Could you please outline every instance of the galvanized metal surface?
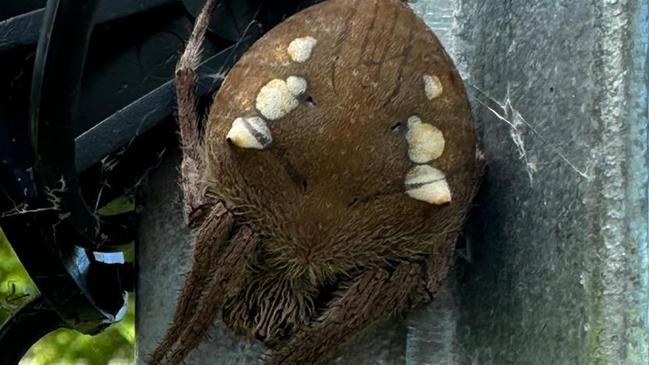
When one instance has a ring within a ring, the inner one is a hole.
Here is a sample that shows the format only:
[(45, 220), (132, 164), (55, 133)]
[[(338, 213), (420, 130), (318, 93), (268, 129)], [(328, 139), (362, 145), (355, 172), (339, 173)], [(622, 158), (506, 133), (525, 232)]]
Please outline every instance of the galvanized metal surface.
[[(337, 362), (347, 364), (649, 364), (649, 260), (647, 242), (647, 3), (641, 0), (486, 2), (475, 0), (419, 0), (411, 5), (440, 36), (466, 80), (489, 167), (469, 238), (473, 252), (472, 264), (459, 260), (436, 301), (428, 307), (380, 325)], [(169, 321), (190, 249), (181, 233), (180, 207), (172, 167), (155, 178), (140, 250), (140, 282), (138, 306), (139, 354), (148, 354)], [(249, 364), (258, 352), (258, 346), (234, 341), (221, 328), (190, 357), (189, 364)], [(171, 222), (164, 208), (177, 212)]]
[[(479, 211), (484, 224), (482, 237), (476, 237), (478, 256), (458, 288), (459, 317), (455, 351), (462, 359), (486, 363), (566, 363), (649, 364), (647, 312), (649, 306), (647, 274), (647, 86), (647, 3), (640, 1), (572, 1), (536, 2), (518, 3), (460, 4), (457, 34), (463, 44), (472, 44), (460, 58), (469, 60), (466, 77), (467, 83), (485, 92), (474, 91), (477, 115), (489, 169)], [(491, 105), (497, 114), (482, 105)]]

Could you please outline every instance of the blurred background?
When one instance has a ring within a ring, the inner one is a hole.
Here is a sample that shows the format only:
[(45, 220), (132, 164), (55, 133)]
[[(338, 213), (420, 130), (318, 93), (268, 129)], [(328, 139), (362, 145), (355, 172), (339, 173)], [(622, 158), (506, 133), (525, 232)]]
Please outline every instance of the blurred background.
[[(36, 343), (22, 360), (20, 365), (39, 365), (50, 364), (54, 365), (73, 364), (104, 365), (128, 365), (133, 363), (135, 337), (134, 318), (134, 296), (130, 296), (128, 311), (123, 321), (112, 326), (102, 333), (96, 336), (88, 336), (72, 330), (62, 329), (51, 333)], [(0, 230), (0, 323), (4, 322), (10, 314), (36, 294), (37, 290), (7, 242), (4, 235)]]

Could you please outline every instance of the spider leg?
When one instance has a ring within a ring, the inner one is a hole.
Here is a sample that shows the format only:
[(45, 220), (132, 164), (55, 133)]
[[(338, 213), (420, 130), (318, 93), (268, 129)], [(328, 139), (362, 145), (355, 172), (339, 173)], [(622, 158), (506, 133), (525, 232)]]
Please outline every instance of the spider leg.
[(349, 340), (351, 335), (358, 333), (374, 322), (394, 312), (406, 308), (410, 303), (411, 297), (421, 279), (421, 265), (414, 263), (402, 262), (392, 271), (379, 268), (366, 271), (352, 281), (348, 288), (340, 290), (338, 295), (330, 304), (326, 312), (318, 319), (308, 325), (293, 336), (285, 346), (274, 353), (266, 365), (281, 365), (320, 364), (331, 359), (338, 347)]
[(154, 352), (148, 360), (148, 364), (159, 364), (169, 348), (176, 340), (178, 335), (194, 314), (194, 309), (210, 279), (210, 271), (223, 251), (225, 244), (230, 237), (234, 219), (222, 203), (217, 203), (202, 224), (196, 237), (191, 269), (187, 276), (181, 293), (179, 297), (174, 317), (171, 326)]
[[(197, 347), (207, 335), (208, 331), (221, 308), (227, 293), (235, 291), (247, 277), (246, 265), (252, 258), (259, 240), (249, 227), (245, 226), (240, 228), (232, 240), (210, 267), (209, 276), (201, 290), (201, 294), (197, 301), (191, 302), (191, 316), (178, 324), (177, 332), (168, 331), (175, 338), (174, 342), (165, 348), (166, 352), (161, 359), (160, 364), (171, 364), (175, 365), (181, 363), (193, 349)], [(201, 241), (196, 244), (206, 244)]]
[(206, 187), (202, 179), (203, 163), (201, 138), (199, 134), (199, 124), (200, 118), (197, 110), (198, 98), (196, 92), (198, 78), (195, 70), (199, 63), (201, 56), (201, 47), (209, 22), (209, 18), (215, 5), (215, 0), (207, 0), (197, 19), (186, 47), (176, 67), (175, 76), (177, 103), (177, 115), (179, 126), (179, 131), (183, 154), (181, 165), (181, 183), (184, 193), (184, 208), (187, 221), (193, 226), (205, 214), (205, 195)]

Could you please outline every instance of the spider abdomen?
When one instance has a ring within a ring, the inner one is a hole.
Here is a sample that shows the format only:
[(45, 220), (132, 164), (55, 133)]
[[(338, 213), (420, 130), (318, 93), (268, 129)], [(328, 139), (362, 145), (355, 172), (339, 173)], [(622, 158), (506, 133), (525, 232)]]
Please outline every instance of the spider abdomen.
[[(293, 298), (288, 302), (315, 307), (322, 288), (363, 268), (401, 260), (420, 260), (427, 255), (451, 256), (453, 242), (469, 206), (477, 173), (475, 136), (469, 107), (460, 77), (435, 36), (403, 2), (396, 0), (330, 0), (308, 9), (284, 21), (255, 44), (231, 70), (217, 95), (208, 120), (206, 146), (209, 192), (230, 204), (239, 221), (251, 224), (263, 239), (260, 253), (248, 285), (268, 285), (268, 290), (256, 291), (246, 287), (229, 302), (239, 318), (262, 307), (243, 309), (236, 303), (273, 292)], [(313, 310), (296, 307), (297, 318), (308, 317)], [(256, 326), (254, 320), (237, 322), (244, 328)], [(272, 276), (277, 286), (263, 278)], [(449, 267), (439, 267), (441, 273)]]

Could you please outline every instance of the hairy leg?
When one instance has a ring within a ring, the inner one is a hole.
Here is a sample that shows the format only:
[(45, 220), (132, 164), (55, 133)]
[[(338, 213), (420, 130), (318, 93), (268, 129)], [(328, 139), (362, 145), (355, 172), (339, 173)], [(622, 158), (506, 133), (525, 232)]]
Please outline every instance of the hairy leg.
[(171, 333), (175, 338), (175, 342), (165, 349), (166, 353), (162, 358), (161, 364), (180, 364), (192, 350), (198, 346), (208, 335), (208, 331), (219, 312), (226, 295), (231, 292), (236, 291), (248, 275), (245, 265), (253, 259), (259, 239), (248, 227), (244, 226), (240, 228), (229, 244), (209, 268), (208, 278), (201, 290), (200, 298), (191, 305), (191, 317), (179, 324), (177, 333)]
[(317, 320), (309, 324), (299, 332), (282, 348), (273, 355), (266, 365), (281, 365), (320, 364), (331, 359), (340, 345), (350, 340), (352, 335), (360, 332), (370, 324), (394, 312), (406, 308), (410, 303), (413, 292), (421, 281), (421, 268), (420, 264), (403, 262), (399, 264), (393, 271), (378, 269), (369, 270), (363, 273), (351, 282), (350, 286), (342, 290), (332, 302), (326, 312)]
[(148, 364), (180, 363), (204, 337), (224, 297), (227, 287), (235, 282), (238, 273), (225, 272), (223, 268), (234, 267), (242, 267), (256, 245), (256, 239), (246, 227), (240, 229), (237, 235), (229, 242), (234, 219), (222, 202), (217, 202), (214, 206), (205, 198), (206, 188), (202, 173), (204, 169), (202, 142), (199, 132), (200, 117), (196, 109), (198, 103), (196, 91), (198, 78), (195, 70), (201, 59), (201, 47), (209, 22), (210, 15), (215, 5), (215, 0), (207, 0), (199, 15), (187, 45), (176, 67), (175, 77), (180, 139), (182, 148), (181, 177), (181, 184), (184, 195), (184, 210), (187, 223), (191, 226), (200, 226), (195, 240), (193, 262), (180, 295), (172, 324), (163, 339), (149, 359)]
[(177, 303), (176, 311), (171, 326), (149, 360), (148, 364), (159, 364), (172, 344), (176, 341), (178, 335), (193, 316), (195, 307), (199, 300), (204, 289), (211, 279), (212, 268), (224, 250), (226, 243), (229, 239), (234, 220), (231, 214), (222, 203), (218, 203), (203, 222), (196, 236), (191, 269), (187, 276)]
[(195, 226), (205, 213), (207, 203), (205, 197), (206, 188), (202, 174), (203, 168), (202, 145), (199, 133), (199, 115), (196, 109), (198, 105), (196, 91), (198, 79), (195, 70), (199, 63), (201, 56), (201, 47), (209, 22), (210, 15), (215, 5), (215, 0), (207, 0), (196, 20), (196, 23), (186, 47), (176, 67), (175, 78), (177, 99), (179, 131), (183, 154), (181, 166), (181, 183), (184, 193), (184, 205), (185, 215), (188, 223)]
[(297, 328), (301, 328), (309, 321), (316, 310), (314, 301), (318, 294), (318, 290), (312, 286), (285, 276), (283, 271), (263, 270), (253, 270), (257, 271), (239, 291), (227, 299), (223, 307), (223, 321), (238, 334), (251, 338), (262, 340), (267, 347), (276, 348), (286, 340)]

